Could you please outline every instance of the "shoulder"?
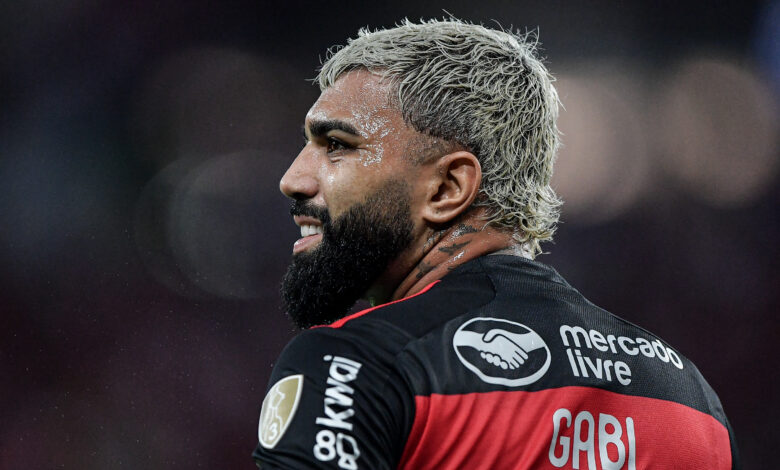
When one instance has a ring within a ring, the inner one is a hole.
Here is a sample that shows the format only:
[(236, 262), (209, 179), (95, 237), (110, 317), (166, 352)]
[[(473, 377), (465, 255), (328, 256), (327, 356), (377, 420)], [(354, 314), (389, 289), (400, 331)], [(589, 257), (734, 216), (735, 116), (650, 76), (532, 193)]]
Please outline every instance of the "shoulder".
[(366, 338), (348, 329), (330, 328), (317, 328), (301, 332), (286, 346), (274, 367), (266, 396), (263, 402), (258, 431), (259, 443), (253, 456), (259, 463), (277, 468), (390, 468), (399, 455), (404, 431), (407, 427), (414, 406), (392, 367), (392, 341), (381, 341), (381, 334)]
[(371, 308), (346, 317), (322, 329), (339, 330), (345, 336), (372, 337), (376, 335), (380, 336), (379, 344), (384, 344), (391, 340), (395, 340), (405, 346), (435, 329), (441, 327), (462, 314), (485, 305), (495, 298), (496, 291), (489, 275), (477, 266), (472, 265), (472, 269), (459, 269), (443, 278), (428, 285), (421, 291), (411, 296)]

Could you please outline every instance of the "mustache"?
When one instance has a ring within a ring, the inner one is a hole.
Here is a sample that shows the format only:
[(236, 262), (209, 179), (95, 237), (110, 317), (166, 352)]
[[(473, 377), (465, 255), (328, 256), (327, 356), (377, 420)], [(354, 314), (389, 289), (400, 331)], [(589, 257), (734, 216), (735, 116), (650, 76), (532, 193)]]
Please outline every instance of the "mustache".
[(315, 218), (321, 221), (323, 225), (330, 225), (330, 217), (327, 208), (318, 206), (309, 200), (294, 200), (289, 211), (292, 216), (306, 216)]

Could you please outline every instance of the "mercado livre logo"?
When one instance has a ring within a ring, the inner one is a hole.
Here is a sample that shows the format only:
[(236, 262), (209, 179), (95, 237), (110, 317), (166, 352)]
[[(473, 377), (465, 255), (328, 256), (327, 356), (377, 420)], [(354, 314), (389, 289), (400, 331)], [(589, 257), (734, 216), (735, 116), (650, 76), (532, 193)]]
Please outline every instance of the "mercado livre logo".
[(483, 381), (492, 384), (511, 386), (523, 386), (531, 384), (540, 379), (547, 371), (551, 362), (550, 350), (542, 338), (530, 328), (522, 324), (503, 319), (487, 317), (477, 317), (467, 321), (460, 326), (453, 337), (453, 347), (461, 363)]

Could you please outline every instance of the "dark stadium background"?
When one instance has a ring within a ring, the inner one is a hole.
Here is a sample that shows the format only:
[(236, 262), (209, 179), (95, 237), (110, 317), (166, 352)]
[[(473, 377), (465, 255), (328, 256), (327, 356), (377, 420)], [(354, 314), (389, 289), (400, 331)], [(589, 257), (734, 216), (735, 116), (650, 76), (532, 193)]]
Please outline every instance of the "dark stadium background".
[(362, 25), (388, 26), (403, 18), (442, 16), (444, 11), (473, 21), (538, 30), (564, 104), (560, 124), (564, 137), (555, 184), (567, 203), (556, 241), (540, 260), (554, 266), (592, 301), (655, 332), (695, 362), (720, 396), (737, 434), (746, 468), (769, 468), (776, 459), (778, 431), (779, 199), (778, 105), (780, 101), (780, 2), (723, 1), (567, 2), (394, 2), (308, 2), (46, 1), (2, 2), (0, 16), (0, 469), (250, 468), (260, 406), (273, 361), (293, 332), (278, 305), (278, 285), (297, 234), (277, 181), (300, 147), (302, 117), (319, 92), (309, 81), (329, 45), (341, 44)]

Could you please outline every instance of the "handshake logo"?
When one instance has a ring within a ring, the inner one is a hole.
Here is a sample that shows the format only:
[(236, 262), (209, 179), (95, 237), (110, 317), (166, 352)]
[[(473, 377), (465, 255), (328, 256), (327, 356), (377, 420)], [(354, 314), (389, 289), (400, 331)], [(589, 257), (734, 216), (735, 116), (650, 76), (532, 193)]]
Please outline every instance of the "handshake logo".
[(492, 384), (511, 386), (524, 386), (534, 383), (546, 373), (551, 361), (550, 350), (540, 336), (534, 331), (522, 324), (501, 319), (481, 317), (469, 320), (459, 327), (453, 338), (453, 346), (458, 357), (463, 364), (485, 382)]

